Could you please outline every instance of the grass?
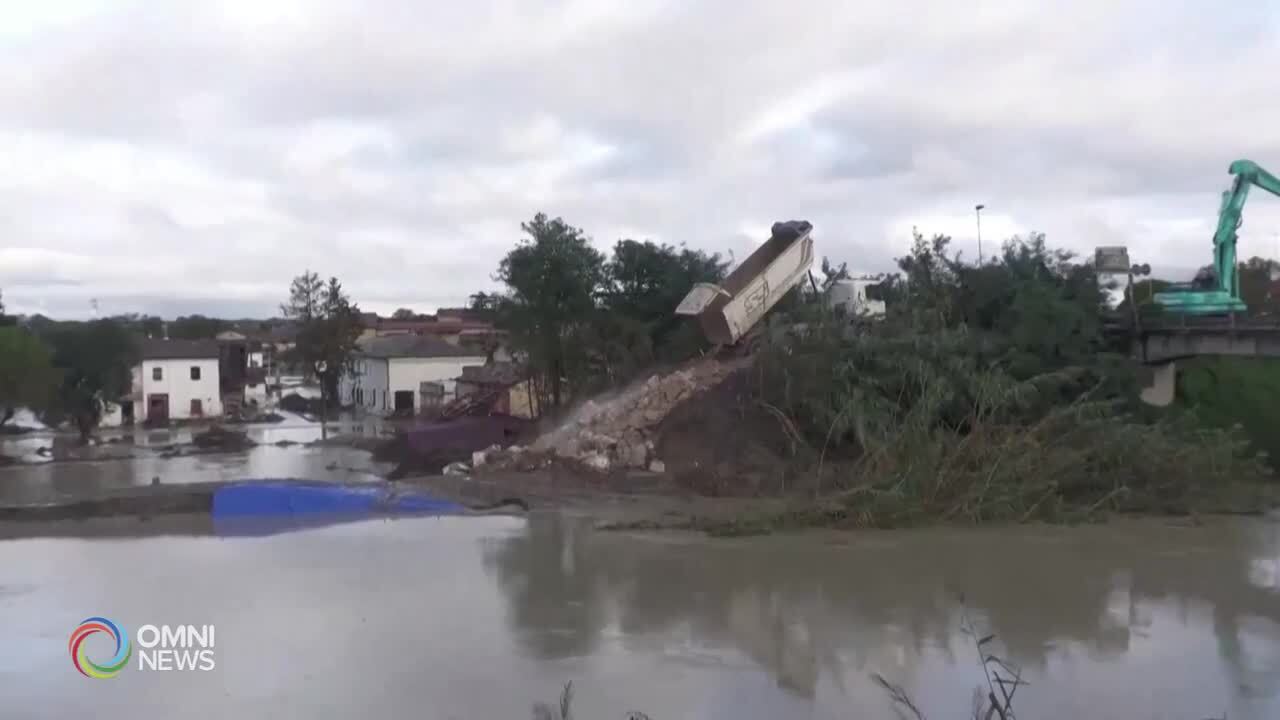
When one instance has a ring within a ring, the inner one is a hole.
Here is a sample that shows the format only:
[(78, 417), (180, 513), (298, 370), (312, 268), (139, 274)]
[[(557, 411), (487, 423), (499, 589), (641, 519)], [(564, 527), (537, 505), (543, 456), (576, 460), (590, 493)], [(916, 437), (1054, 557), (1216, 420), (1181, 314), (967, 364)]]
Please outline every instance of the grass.
[[(1029, 684), (1022, 677), (1022, 671), (1017, 665), (1001, 657), (990, 649), (996, 638), (994, 634), (979, 635), (961, 603), (962, 615), (961, 629), (964, 634), (972, 638), (979, 663), (983, 671), (986, 687), (986, 693), (975, 687), (970, 716), (973, 720), (1016, 720), (1013, 705), (1013, 700), (1019, 689)], [(887, 694), (891, 709), (901, 718), (910, 718), (914, 720), (927, 720), (926, 716), (915, 704), (905, 690), (877, 673), (872, 673), (872, 679)]]
[[(572, 680), (563, 687), (556, 706), (540, 702), (534, 704), (532, 710), (533, 720), (572, 720), (573, 715), (572, 711), (573, 693)], [(626, 720), (650, 720), (649, 716), (639, 711), (630, 711), (624, 715)]]
[(1274, 431), (1280, 424), (1280, 361), (1264, 358), (1204, 358), (1179, 364), (1177, 378), (1177, 404), (1211, 427), (1224, 428), (1238, 428), (1249, 440), (1253, 449), (1265, 453), (1273, 469), (1280, 470), (1280, 434)]

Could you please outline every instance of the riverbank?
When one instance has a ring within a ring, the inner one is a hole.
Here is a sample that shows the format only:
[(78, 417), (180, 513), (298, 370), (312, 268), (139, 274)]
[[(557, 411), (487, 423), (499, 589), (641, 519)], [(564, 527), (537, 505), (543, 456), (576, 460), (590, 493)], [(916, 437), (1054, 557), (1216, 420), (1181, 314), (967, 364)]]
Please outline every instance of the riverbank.
[[(783, 512), (790, 501), (775, 499), (716, 499), (675, 492), (661, 477), (638, 477), (606, 484), (586, 483), (551, 473), (506, 473), (479, 480), (456, 476), (420, 476), (401, 481), (317, 482), (306, 480), (271, 480), (272, 485), (293, 484), (301, 488), (326, 487), (336, 491), (377, 492), (392, 496), (421, 496), (459, 505), (476, 512), (554, 511), (577, 517), (588, 517), (600, 529), (704, 529), (735, 524), (739, 518), (770, 512)], [(47, 534), (53, 524), (108, 519), (160, 520), (174, 516), (208, 516), (212, 513), (215, 493), (225, 488), (263, 481), (225, 480), (171, 485), (138, 486), (97, 490), (40, 502), (0, 503), (0, 538)], [(374, 517), (414, 513), (392, 510), (360, 516)], [(359, 519), (355, 516), (336, 516), (319, 522)]]
[[(336, 489), (384, 492), (393, 495), (416, 494), (474, 509), (506, 508), (500, 512), (547, 511), (588, 519), (592, 526), (601, 531), (694, 531), (716, 537), (756, 535), (822, 528), (840, 530), (894, 527), (867, 521), (847, 494), (818, 499), (795, 496), (751, 497), (713, 497), (690, 492), (668, 475), (642, 472), (621, 473), (605, 476), (548, 468), (534, 471), (495, 471), (482, 476), (430, 475), (387, 481), (367, 476), (358, 480), (333, 479), (319, 485)], [(211, 517), (214, 494), (224, 488), (247, 483), (242, 479), (219, 480), (95, 489), (32, 502), (0, 502), (0, 538), (55, 535), (72, 522), (134, 519), (156, 523), (155, 530), (186, 522), (180, 518)], [(1206, 516), (1266, 513), (1255, 497), (1248, 497), (1238, 503), (1196, 508), (1167, 507), (1161, 512), (1118, 512), (1103, 508), (1058, 518), (1058, 523), (1094, 523), (1117, 517), (1168, 517), (1179, 523), (1199, 524)], [(316, 523), (344, 522), (365, 517), (392, 517), (403, 513), (388, 511), (361, 515), (313, 518)], [(956, 518), (897, 525), (975, 525)], [(272, 484), (295, 483), (301, 487), (316, 487), (316, 480), (272, 480)]]

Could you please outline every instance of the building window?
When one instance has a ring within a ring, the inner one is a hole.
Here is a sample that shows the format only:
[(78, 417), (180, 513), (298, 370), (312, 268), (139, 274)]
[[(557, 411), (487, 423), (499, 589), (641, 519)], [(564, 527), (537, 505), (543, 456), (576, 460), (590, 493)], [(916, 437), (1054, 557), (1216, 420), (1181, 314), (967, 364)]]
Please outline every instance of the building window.
[(357, 388), (355, 392), (356, 397), (355, 399), (357, 404), (363, 405), (363, 393), (361, 388)]
[(152, 377), (153, 381), (162, 381), (163, 377), (162, 367), (153, 367), (152, 372)]
[(201, 368), (198, 366), (190, 366), (190, 380), (197, 381), (201, 379)]

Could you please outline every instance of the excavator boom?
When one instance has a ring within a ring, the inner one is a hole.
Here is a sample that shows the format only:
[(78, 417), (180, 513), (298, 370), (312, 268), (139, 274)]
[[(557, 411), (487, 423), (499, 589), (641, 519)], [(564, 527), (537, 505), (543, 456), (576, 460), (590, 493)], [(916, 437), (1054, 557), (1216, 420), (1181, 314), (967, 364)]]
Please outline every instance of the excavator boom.
[(1223, 193), (1216, 229), (1213, 238), (1215, 287), (1206, 289), (1176, 289), (1156, 294), (1154, 300), (1166, 309), (1200, 315), (1242, 311), (1247, 309), (1240, 298), (1239, 275), (1237, 260), (1237, 231), (1241, 224), (1243, 209), (1251, 188), (1256, 186), (1280, 197), (1280, 180), (1254, 162), (1247, 160), (1237, 160), (1229, 165), (1229, 172), (1233, 177), (1231, 188)]

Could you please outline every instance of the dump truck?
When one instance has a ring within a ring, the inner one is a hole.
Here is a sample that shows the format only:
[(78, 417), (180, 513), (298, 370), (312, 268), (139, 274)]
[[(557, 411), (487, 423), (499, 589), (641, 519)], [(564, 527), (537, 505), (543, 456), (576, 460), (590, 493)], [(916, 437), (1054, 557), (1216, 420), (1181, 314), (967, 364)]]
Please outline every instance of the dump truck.
[(805, 221), (776, 222), (771, 229), (771, 237), (725, 278), (721, 284), (697, 283), (674, 311), (679, 315), (696, 316), (704, 334), (711, 343), (719, 345), (734, 345), (791, 289), (807, 278), (814, 259), (812, 225)]

